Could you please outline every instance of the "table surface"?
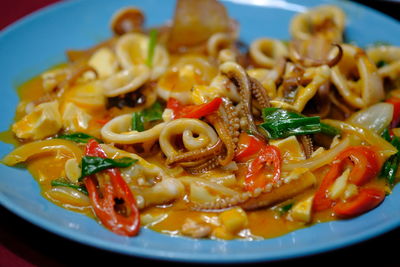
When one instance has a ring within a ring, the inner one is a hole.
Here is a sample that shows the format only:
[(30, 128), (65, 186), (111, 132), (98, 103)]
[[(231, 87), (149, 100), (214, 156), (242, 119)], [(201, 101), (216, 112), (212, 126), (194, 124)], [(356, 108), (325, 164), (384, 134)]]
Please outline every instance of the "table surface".
[[(59, 266), (79, 266), (99, 264), (110, 262), (115, 266), (122, 264), (138, 264), (146, 266), (159, 263), (166, 265), (173, 264), (168, 262), (161, 262), (122, 255), (96, 249), (63, 238), (48, 232), (20, 218), (2, 207), (0, 207), (0, 267)], [(400, 239), (400, 229), (396, 229), (388, 233), (364, 242), (348, 247), (317, 255), (297, 259), (273, 262), (268, 266), (284, 266), (294, 264), (313, 266), (329, 264), (336, 264), (346, 266), (349, 261), (356, 261), (358, 266), (400, 266), (400, 261), (396, 256), (398, 252), (398, 243)], [(36, 10), (59, 0), (13, 0), (2, 4), (0, 11), (0, 30), (16, 20)], [(388, 14), (399, 20), (399, 1), (362, 1), (358, 1)], [(173, 263), (174, 266), (186, 264)]]

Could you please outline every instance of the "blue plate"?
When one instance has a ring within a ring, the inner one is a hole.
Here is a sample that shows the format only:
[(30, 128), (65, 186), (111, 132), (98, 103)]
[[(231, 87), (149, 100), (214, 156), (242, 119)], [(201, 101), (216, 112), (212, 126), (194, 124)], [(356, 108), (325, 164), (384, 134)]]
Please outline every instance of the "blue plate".
[[(267, 261), (315, 254), (360, 242), (378, 235), (400, 226), (400, 186), (396, 187), (391, 195), (387, 197), (383, 204), (374, 210), (354, 219), (319, 224), (308, 228), (295, 231), (281, 237), (259, 241), (249, 241), (237, 240), (231, 241), (197, 240), (181, 237), (173, 237), (157, 233), (143, 228), (139, 236), (132, 238), (118, 236), (105, 229), (95, 221), (80, 214), (63, 209), (51, 203), (42, 197), (38, 185), (27, 171), (15, 168), (10, 168), (0, 164), (0, 201), (2, 205), (30, 222), (59, 235), (91, 246), (124, 254), (148, 258), (188, 262), (204, 262), (222, 263)], [(174, 1), (138, 0), (79, 0), (65, 2), (49, 7), (22, 20), (0, 33), (0, 83), (1, 87), (0, 112), (0, 130), (7, 130), (12, 123), (18, 100), (15, 88), (18, 84), (65, 60), (64, 53), (67, 48), (87, 48), (111, 36), (109, 22), (112, 15), (119, 8), (130, 5), (140, 6), (147, 16), (147, 25), (160, 25), (173, 17)], [(266, 36), (284, 39), (289, 39), (288, 27), (290, 19), (298, 12), (305, 10), (307, 6), (314, 6), (322, 3), (314, 0), (304, 3), (280, 0), (233, 0), (225, 2), (231, 17), (236, 18), (241, 24), (241, 39), (248, 43), (257, 37)], [(396, 21), (367, 8), (345, 1), (323, 1), (323, 3), (333, 3), (343, 8), (347, 15), (346, 37), (362, 47), (377, 41), (383, 41), (400, 46), (400, 25)], [(11, 145), (0, 142), (0, 158), (13, 149)]]

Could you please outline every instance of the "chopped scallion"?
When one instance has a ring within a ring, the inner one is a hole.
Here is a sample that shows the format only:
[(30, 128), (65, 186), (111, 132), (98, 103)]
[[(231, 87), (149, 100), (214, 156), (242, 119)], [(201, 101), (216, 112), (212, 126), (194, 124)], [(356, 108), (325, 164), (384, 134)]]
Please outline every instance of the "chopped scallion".
[(146, 65), (151, 68), (153, 64), (153, 59), (157, 42), (157, 31), (156, 29), (152, 29), (150, 32), (148, 48), (148, 52), (147, 56)]

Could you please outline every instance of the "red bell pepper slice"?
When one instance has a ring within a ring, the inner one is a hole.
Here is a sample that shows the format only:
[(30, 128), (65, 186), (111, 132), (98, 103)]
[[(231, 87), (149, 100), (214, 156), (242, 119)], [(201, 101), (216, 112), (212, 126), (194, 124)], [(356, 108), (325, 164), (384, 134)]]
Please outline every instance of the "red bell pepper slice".
[(394, 107), (393, 116), (390, 127), (395, 129), (400, 122), (400, 98), (394, 97), (391, 98), (387, 99), (386, 102), (392, 104)]
[(238, 148), (235, 157), (235, 161), (241, 162), (246, 161), (246, 159), (260, 151), (260, 149), (266, 145), (263, 141), (252, 135), (250, 135), (246, 133), (241, 133), (239, 137), (238, 146)]
[(359, 186), (364, 185), (376, 176), (380, 169), (380, 165), (378, 157), (371, 147), (363, 146), (354, 146), (346, 149), (339, 154), (335, 159), (330, 169), (323, 179), (314, 197), (313, 206), (313, 210), (320, 211), (333, 207), (334, 201), (327, 196), (330, 187), (338, 177), (342, 174), (343, 170), (347, 164), (351, 164), (352, 168), (349, 175), (349, 182)]
[(338, 216), (346, 218), (356, 216), (366, 212), (374, 208), (380, 204), (384, 200), (385, 196), (385, 192), (383, 190), (376, 188), (363, 188), (356, 197), (347, 202), (343, 202), (336, 204), (333, 208), (334, 213)]
[(245, 187), (247, 191), (253, 191), (257, 188), (262, 188), (266, 186), (269, 180), (265, 174), (263, 170), (265, 166), (269, 166), (273, 168), (273, 176), (272, 181), (276, 182), (280, 179), (281, 175), (281, 157), (280, 150), (276, 147), (272, 145), (264, 145), (259, 151), (256, 158), (250, 162), (249, 168), (245, 178)]
[[(120, 235), (129, 236), (133, 236), (138, 233), (140, 226), (140, 220), (139, 211), (136, 205), (135, 199), (127, 183), (124, 181), (118, 168), (111, 168), (103, 171), (98, 175), (92, 175), (85, 178), (84, 181), (94, 212), (104, 226), (115, 233)], [(97, 142), (92, 139), (87, 143), (85, 154), (88, 156), (93, 156), (105, 158), (107, 157), (105, 153)]]
[(191, 118), (198, 119), (205, 116), (210, 114), (216, 111), (219, 107), (222, 102), (222, 97), (218, 97), (207, 103), (199, 105), (182, 105), (179, 101), (174, 98), (169, 98), (167, 104), (167, 108), (172, 109), (173, 111), (173, 119), (184, 118)]

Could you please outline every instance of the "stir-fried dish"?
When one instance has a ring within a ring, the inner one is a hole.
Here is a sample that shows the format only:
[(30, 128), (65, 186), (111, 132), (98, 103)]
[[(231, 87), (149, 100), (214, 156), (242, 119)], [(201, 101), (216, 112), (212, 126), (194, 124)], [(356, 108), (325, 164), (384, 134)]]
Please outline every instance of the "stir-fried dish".
[(346, 22), (345, 12), (335, 6), (320, 6), (294, 16), (290, 24), (291, 39), (286, 41), (263, 37), (246, 44), (240, 41), (239, 23), (230, 17), (223, 5), (215, 0), (178, 0), (173, 20), (158, 27), (144, 27), (145, 16), (139, 8), (129, 7), (118, 11), (111, 20), (113, 37), (89, 49), (66, 51), (68, 61), (45, 72), (24, 84), (20, 91), (21, 99), (16, 111), (16, 120), (11, 129), (21, 144), (2, 160), (11, 167), (23, 162), (41, 186), (44, 197), (64, 208), (86, 214), (117, 234), (129, 236), (140, 234), (140, 227), (146, 227), (163, 233), (201, 238), (228, 239), (240, 238), (251, 239), (270, 238), (316, 223), (359, 216), (378, 206), (391, 192), (399, 177), (400, 123), (400, 47), (380, 44), (364, 48), (343, 41)]

